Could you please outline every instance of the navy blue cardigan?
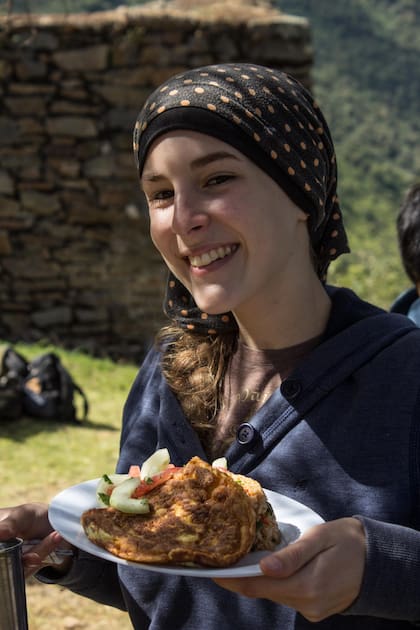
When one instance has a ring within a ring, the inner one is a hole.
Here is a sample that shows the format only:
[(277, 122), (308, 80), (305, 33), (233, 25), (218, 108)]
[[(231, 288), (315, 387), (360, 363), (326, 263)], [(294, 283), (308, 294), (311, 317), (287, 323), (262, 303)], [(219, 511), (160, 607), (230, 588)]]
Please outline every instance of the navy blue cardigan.
[[(266, 488), (286, 495), (312, 508), (326, 520), (355, 515), (363, 522), (367, 536), (367, 563), (360, 596), (349, 610), (317, 624), (322, 629), (347, 630), (407, 629), (420, 618), (420, 330), (404, 316), (387, 313), (360, 300), (350, 290), (327, 287), (334, 304), (324, 340), (289, 377), (250, 421), (258, 438), (248, 445), (233, 443), (225, 453), (231, 470), (253, 476)], [(205, 578), (177, 577), (106, 562), (82, 552), (69, 574), (58, 582), (74, 591), (101, 602), (127, 609), (135, 629), (166, 630), (254, 630), (258, 628), (285, 630), (303, 630), (314, 626), (293, 610), (265, 600), (249, 599), (226, 591)], [(206, 459), (203, 448), (162, 376), (159, 365), (159, 354), (152, 348), (141, 368), (125, 404), (118, 471), (126, 472), (130, 464), (141, 462), (157, 448), (168, 447), (173, 464), (182, 465), (194, 454)]]

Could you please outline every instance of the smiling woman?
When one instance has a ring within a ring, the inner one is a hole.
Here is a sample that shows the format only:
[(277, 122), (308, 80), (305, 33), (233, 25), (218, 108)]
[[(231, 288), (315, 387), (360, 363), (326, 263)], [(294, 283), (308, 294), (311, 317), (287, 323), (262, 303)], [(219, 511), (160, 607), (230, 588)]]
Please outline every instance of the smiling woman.
[(308, 213), (313, 245), (317, 253), (319, 274), (324, 275), (330, 261), (348, 250), (336, 194), (336, 169), (334, 149), (327, 124), (316, 102), (292, 77), (260, 66), (227, 64), (202, 68), (178, 75), (159, 88), (149, 97), (137, 120), (134, 133), (134, 149), (141, 175), (146, 157), (154, 140), (166, 133), (179, 129), (199, 132), (227, 143), (222, 151), (232, 154), (233, 147), (270, 176), (297, 206)]
[[(136, 565), (121, 565), (79, 549), (68, 567), (39, 570), (38, 579), (57, 583), (94, 600), (127, 609), (135, 629), (182, 630), (267, 627), (306, 630), (325, 618), (329, 630), (407, 630), (420, 619), (419, 597), (420, 517), (419, 410), (420, 330), (403, 316), (393, 315), (359, 299), (352, 291), (326, 284), (328, 265), (349, 249), (336, 192), (337, 178), (334, 148), (326, 121), (311, 95), (292, 77), (276, 70), (248, 64), (226, 64), (193, 69), (169, 79), (152, 94), (140, 112), (134, 134), (134, 147), (141, 183), (149, 205), (151, 237), (170, 270), (164, 307), (169, 320), (145, 359), (125, 404), (117, 474), (125, 474), (157, 449), (167, 449), (172, 463), (178, 468), (195, 456), (205, 461), (224, 457), (231, 472), (253, 478), (267, 490), (287, 497), (319, 514), (320, 520), (293, 542), (259, 560), (260, 576), (198, 581), (188, 574), (145, 571)], [(36, 571), (41, 561), (60, 541), (47, 519), (46, 506), (30, 504), (0, 511), (0, 535), (44, 538), (35, 551), (23, 559), (29, 571)], [(223, 513), (214, 535), (217, 540), (226, 534)], [(179, 601), (189, 601), (181, 610)]]
[[(233, 148), (223, 151), (217, 148), (230, 148), (224, 142), (196, 132), (179, 130), (170, 132), (155, 140), (145, 164), (143, 188), (149, 203), (152, 239), (172, 272), (191, 293), (200, 309), (209, 315), (232, 311), (238, 324), (243, 325), (253, 317), (254, 338), (260, 335), (254, 315), (263, 303), (268, 304), (272, 296), (289, 290), (287, 285), (293, 286), (304, 275), (316, 277), (310, 256), (306, 214), (296, 206), (270, 177), (250, 160)], [(162, 174), (151, 182), (147, 172), (155, 172), (158, 163)], [(186, 158), (180, 165), (179, 153), (185, 152)], [(261, 256), (261, 245), (265, 246), (265, 256)], [(271, 239), (274, 231), (279, 237), (275, 240)]]
[[(213, 455), (217, 456), (221, 435), (232, 441), (232, 428), (219, 428), (215, 429), (213, 415), (228, 404), (218, 383), (236, 347), (237, 329), (246, 347), (269, 348), (289, 347), (318, 337), (324, 329), (329, 310), (329, 300), (319, 280), (325, 276), (330, 260), (349, 250), (336, 194), (336, 173), (334, 149), (327, 125), (316, 103), (291, 77), (258, 67), (230, 65), (203, 68), (176, 77), (150, 96), (137, 121), (134, 134), (134, 146), (143, 188), (149, 204), (152, 238), (172, 273), (168, 283), (166, 312), (181, 328), (162, 330), (160, 337), (163, 345), (171, 340), (163, 360), (164, 373), (192, 424)], [(200, 337), (185, 337), (179, 329), (208, 334), (207, 342)], [(266, 398), (280, 381), (277, 377), (268, 391), (261, 385)], [(214, 432), (219, 433), (218, 446), (214, 445)], [(308, 296), (311, 300), (311, 310), (307, 309)], [(289, 308), (283, 308), (286, 295)]]

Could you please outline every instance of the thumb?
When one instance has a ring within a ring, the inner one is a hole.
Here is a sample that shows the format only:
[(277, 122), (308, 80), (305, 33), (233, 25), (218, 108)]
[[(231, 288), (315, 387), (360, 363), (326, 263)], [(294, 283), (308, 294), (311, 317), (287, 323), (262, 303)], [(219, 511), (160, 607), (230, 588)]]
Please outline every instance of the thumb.
[(271, 577), (282, 578), (286, 578), (294, 574), (321, 552), (325, 549), (326, 545), (323, 534), (322, 525), (311, 528), (301, 538), (278, 551), (272, 554), (265, 556), (260, 562), (260, 567), (264, 575)]
[(3, 520), (0, 514), (0, 540), (6, 540), (6, 539), (15, 537), (16, 535), (14, 524), (7, 520)]

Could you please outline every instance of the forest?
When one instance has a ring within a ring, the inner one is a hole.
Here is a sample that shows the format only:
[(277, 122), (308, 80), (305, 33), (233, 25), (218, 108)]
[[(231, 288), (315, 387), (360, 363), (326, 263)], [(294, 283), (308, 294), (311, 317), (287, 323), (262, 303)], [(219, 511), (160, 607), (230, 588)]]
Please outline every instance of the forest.
[(420, 154), (418, 147), (420, 128), (418, 99), (420, 92), (420, 32), (419, 28), (420, 6), (417, 0), (318, 0), (280, 0), (281, 9), (289, 13), (306, 16), (311, 22), (315, 57), (314, 72), (314, 88), (332, 132), (338, 157), (340, 198), (349, 232), (352, 254), (341, 258), (334, 266), (330, 279), (352, 287), (366, 298), (387, 307), (404, 287), (407, 281), (401, 267), (396, 239), (395, 220), (398, 209), (408, 188), (420, 179)]
[[(420, 154), (418, 147), (420, 136), (419, 98), (420, 90), (420, 2), (414, 0), (276, 0), (276, 8), (287, 13), (306, 17), (310, 20), (315, 58), (313, 70), (313, 89), (331, 129), (337, 152), (339, 172), (339, 194), (349, 236), (352, 253), (342, 257), (331, 266), (329, 282), (351, 286), (363, 297), (386, 308), (409, 283), (402, 269), (396, 240), (395, 221), (398, 208), (408, 188), (420, 178)], [(121, 5), (131, 6), (142, 2), (114, 0), (7, 0), (0, 3), (0, 14), (22, 11), (35, 13), (95, 11), (115, 8)]]

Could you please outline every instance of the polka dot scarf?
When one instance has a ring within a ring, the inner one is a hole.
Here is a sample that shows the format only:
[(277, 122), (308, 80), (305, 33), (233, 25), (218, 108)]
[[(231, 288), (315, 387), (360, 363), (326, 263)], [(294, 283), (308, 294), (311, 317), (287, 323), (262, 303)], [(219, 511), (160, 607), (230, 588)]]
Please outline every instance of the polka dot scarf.
[[(143, 106), (135, 125), (133, 144), (138, 169), (141, 174), (150, 144), (159, 136), (175, 129), (189, 129), (213, 136), (233, 146), (244, 154), (275, 180), (292, 201), (308, 214), (308, 226), (319, 277), (325, 280), (329, 263), (349, 250), (337, 197), (337, 172), (334, 148), (327, 124), (317, 104), (309, 92), (291, 76), (283, 72), (251, 64), (221, 64), (189, 70), (170, 79), (154, 91)], [(165, 313), (182, 327), (204, 334), (217, 334), (237, 329), (232, 314), (209, 315), (199, 310), (187, 289), (170, 274), (165, 301)]]

